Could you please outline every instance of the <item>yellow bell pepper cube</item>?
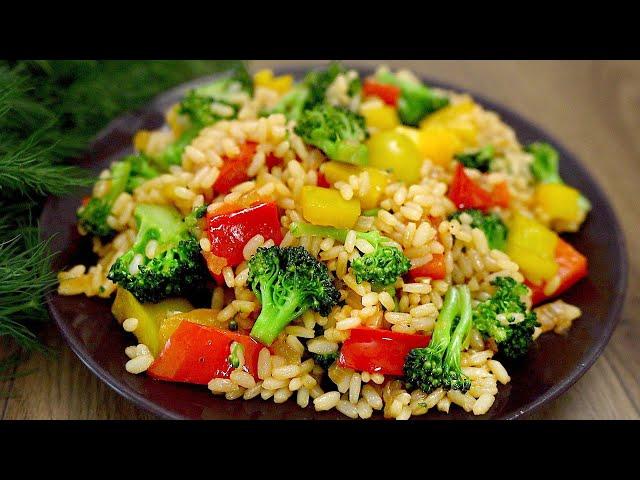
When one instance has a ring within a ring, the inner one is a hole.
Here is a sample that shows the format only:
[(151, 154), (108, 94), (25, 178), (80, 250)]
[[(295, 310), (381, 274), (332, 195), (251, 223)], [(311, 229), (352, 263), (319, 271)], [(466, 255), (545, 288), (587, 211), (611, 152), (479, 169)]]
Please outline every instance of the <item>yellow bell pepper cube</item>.
[(133, 144), (134, 142), (134, 147), (138, 152), (142, 152), (144, 153), (147, 147), (150, 138), (151, 132), (147, 130), (140, 130), (134, 135)]
[(536, 187), (535, 196), (535, 201), (550, 218), (552, 220), (579, 221), (581, 213), (579, 205), (580, 192), (573, 188), (563, 184), (555, 183), (550, 183), (546, 184), (540, 184)]
[(471, 116), (472, 111), (475, 107), (475, 103), (470, 99), (466, 99), (456, 104), (448, 106), (426, 117), (420, 124), (421, 129), (425, 129), (429, 127), (436, 126), (445, 127), (455, 134), (462, 143), (464, 147), (471, 147), (477, 145), (477, 141), (478, 129)]
[(184, 124), (180, 122), (179, 114), (178, 112), (180, 104), (176, 103), (168, 110), (165, 116), (166, 123), (167, 123), (173, 132), (176, 138), (180, 136), (184, 132), (185, 128)]
[(345, 200), (337, 190), (329, 188), (325, 188), (314, 186), (304, 186), (302, 189), (301, 201), (303, 216), (307, 221), (315, 225), (330, 226), (341, 228), (351, 228), (356, 222), (361, 212), (361, 207), (358, 199)]
[(201, 325), (213, 327), (220, 326), (216, 321), (218, 310), (207, 309), (201, 308), (168, 316), (161, 321), (159, 331), (159, 337), (161, 348), (163, 348), (167, 341), (179, 326), (182, 321), (187, 321)]
[(554, 258), (558, 241), (558, 235), (554, 232), (538, 222), (519, 213), (515, 213), (508, 223), (509, 231), (505, 252), (519, 267), (525, 277), (536, 285), (551, 278), (558, 272), (558, 265)]
[(452, 161), (454, 154), (463, 149), (463, 144), (454, 132), (445, 127), (439, 126), (429, 126), (419, 130), (418, 144), (421, 154), (430, 159), (437, 165), (446, 166)]
[(324, 163), (320, 166), (320, 170), (328, 181), (332, 184), (339, 181), (348, 182), (351, 175), (359, 176), (363, 172), (367, 172), (369, 177), (369, 190), (364, 196), (360, 198), (361, 207), (364, 209), (371, 209), (377, 207), (384, 191), (390, 181), (390, 175), (384, 171), (374, 167), (358, 167), (340, 162), (330, 161)]
[(178, 312), (187, 312), (193, 309), (191, 303), (182, 298), (169, 298), (161, 301), (155, 304), (151, 303), (143, 304), (138, 301), (130, 292), (118, 286), (115, 300), (112, 306), (112, 312), (115, 318), (121, 323), (128, 318), (136, 318), (139, 324), (133, 332), (139, 342), (145, 344), (150, 350), (153, 356), (156, 357), (162, 347), (159, 332), (161, 323), (168, 315), (172, 315)]
[(365, 119), (367, 126), (375, 128), (379, 130), (387, 130), (392, 129), (401, 124), (398, 115), (397, 110), (391, 106), (384, 104), (379, 105), (372, 105), (363, 107), (360, 112)]
[(273, 76), (273, 72), (269, 69), (264, 69), (257, 72), (254, 76), (254, 86), (260, 86), (274, 90), (281, 94), (288, 92), (292, 87), (294, 78), (290, 75), (284, 75), (276, 77)]

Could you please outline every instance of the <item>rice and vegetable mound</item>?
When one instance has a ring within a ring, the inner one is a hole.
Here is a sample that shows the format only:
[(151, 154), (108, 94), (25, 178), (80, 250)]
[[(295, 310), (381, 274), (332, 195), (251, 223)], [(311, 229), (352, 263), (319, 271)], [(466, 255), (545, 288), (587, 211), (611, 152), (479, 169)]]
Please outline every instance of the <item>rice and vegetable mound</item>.
[(435, 408), (444, 413), (456, 407), (480, 416), (491, 408), (500, 384), (509, 383), (508, 363), (526, 356), (536, 338), (545, 331), (566, 332), (581, 313), (578, 308), (555, 298), (587, 274), (587, 260), (557, 233), (578, 231), (590, 207), (588, 200), (558, 176), (559, 152), (543, 141), (522, 147), (511, 128), (467, 95), (430, 88), (407, 71), (392, 72), (383, 67), (366, 79), (334, 62), (324, 70), (310, 71), (301, 82), (263, 70), (252, 76), (242, 67), (211, 83), (190, 91), (166, 113), (166, 126), (156, 131), (139, 131), (133, 140), (136, 153), (118, 160), (105, 170), (78, 211), (78, 231), (92, 237), (97, 265), (78, 265), (59, 274), (59, 294), (113, 298), (113, 316), (138, 340), (126, 350), (126, 370), (133, 374), (145, 373), (159, 380), (200, 384), (229, 400), (259, 397), (281, 403), (293, 398), (300, 407), (321, 411), (335, 409), (350, 418), (369, 418), (379, 409), (388, 418), (403, 420)]

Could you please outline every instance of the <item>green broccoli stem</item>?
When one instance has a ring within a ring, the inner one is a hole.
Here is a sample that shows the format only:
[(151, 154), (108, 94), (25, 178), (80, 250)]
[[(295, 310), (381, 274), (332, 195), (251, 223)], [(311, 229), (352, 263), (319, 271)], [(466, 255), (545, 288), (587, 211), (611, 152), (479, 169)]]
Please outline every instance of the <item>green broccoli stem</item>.
[(329, 226), (320, 226), (299, 222), (295, 222), (290, 225), (290, 231), (293, 236), (298, 237), (306, 235), (311, 236), (329, 237), (341, 242), (344, 243), (348, 234), (348, 230)]
[(452, 334), (444, 361), (444, 364), (450, 369), (456, 371), (460, 370), (461, 358), (461, 353), (464, 342), (470, 330), (472, 323), (472, 310), (470, 290), (467, 285), (457, 286), (458, 298), (457, 311), (460, 316), (458, 323)]
[(338, 141), (333, 149), (329, 148), (327, 150), (331, 151), (331, 155), (328, 156), (334, 160), (361, 166), (368, 164), (368, 149), (366, 145), (352, 141), (347, 140), (343, 141)]
[(293, 320), (297, 317), (296, 313), (299, 309), (301, 304), (301, 300), (295, 293), (291, 295), (283, 305), (275, 305), (269, 298), (269, 293), (261, 288), (262, 293), (261, 297), (264, 302), (262, 305), (261, 311), (254, 324), (250, 333), (252, 337), (267, 346), (271, 345), (283, 329)]
[(109, 190), (103, 198), (107, 204), (112, 205), (120, 194), (125, 191), (131, 171), (131, 163), (127, 161), (120, 161), (113, 164), (111, 171), (111, 185)]
[(452, 326), (455, 318), (459, 311), (460, 295), (457, 287), (450, 287), (447, 292), (442, 307), (438, 316), (429, 346), (432, 351), (442, 356), (450, 343)]

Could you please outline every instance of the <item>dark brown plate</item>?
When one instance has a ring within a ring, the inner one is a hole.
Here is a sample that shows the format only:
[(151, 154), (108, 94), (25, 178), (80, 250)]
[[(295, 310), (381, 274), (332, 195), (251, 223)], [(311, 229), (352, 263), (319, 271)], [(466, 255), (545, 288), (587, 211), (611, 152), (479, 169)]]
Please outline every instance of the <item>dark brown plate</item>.
[[(501, 106), (472, 93), (479, 103), (499, 114), (505, 122), (513, 127), (522, 143), (543, 139), (555, 145), (561, 155), (561, 173), (568, 183), (582, 190), (593, 203), (593, 210), (579, 233), (566, 238), (589, 258), (590, 275), (571, 289), (563, 298), (581, 308), (584, 315), (575, 322), (568, 335), (545, 334), (540, 337), (526, 359), (516, 364), (506, 365), (513, 381), (505, 386), (500, 386), (494, 405), (486, 415), (478, 417), (453, 407), (449, 416), (433, 411), (417, 419), (461, 419), (484, 418), (513, 419), (529, 413), (566, 391), (594, 362), (604, 349), (617, 323), (625, 295), (627, 276), (627, 257), (623, 235), (615, 215), (603, 191), (575, 157), (553, 138), (519, 115)], [(134, 343), (134, 337), (124, 332), (110, 315), (110, 301), (80, 296), (67, 297), (52, 294), (47, 299), (50, 312), (70, 346), (86, 366), (114, 390), (139, 406), (162, 417), (176, 419), (346, 419), (336, 411), (317, 413), (312, 408), (300, 409), (293, 400), (279, 405), (258, 398), (250, 401), (229, 401), (212, 395), (207, 388), (156, 381), (144, 375), (130, 375), (125, 370), (125, 347)], [(117, 118), (99, 134), (80, 163), (98, 172), (123, 155), (131, 152), (132, 137), (138, 129), (158, 128), (163, 122), (163, 111), (178, 99), (185, 89), (211, 79), (202, 79), (169, 91), (159, 96), (147, 108)], [(64, 198), (49, 198), (40, 219), (44, 234), (53, 237), (53, 247), (62, 252), (55, 261), (54, 268), (58, 269), (80, 263), (91, 265), (93, 257), (89, 239), (79, 237), (75, 225), (75, 212), (85, 192)], [(425, 79), (427, 84), (462, 91), (454, 87)], [(307, 69), (299, 68), (293, 71), (299, 78)]]

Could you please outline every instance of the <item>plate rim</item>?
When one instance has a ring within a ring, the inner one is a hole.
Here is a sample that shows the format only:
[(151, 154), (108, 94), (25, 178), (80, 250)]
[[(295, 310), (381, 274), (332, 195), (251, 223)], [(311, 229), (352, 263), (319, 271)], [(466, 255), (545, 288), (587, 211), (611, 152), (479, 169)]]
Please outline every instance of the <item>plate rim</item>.
[[(559, 150), (568, 154), (586, 175), (599, 196), (606, 200), (602, 206), (613, 220), (611, 229), (615, 239), (616, 249), (621, 259), (615, 284), (610, 287), (620, 292), (619, 299), (607, 313), (606, 317), (607, 321), (603, 334), (593, 348), (587, 351), (582, 362), (577, 364), (567, 376), (544, 393), (511, 413), (497, 418), (497, 420), (521, 419), (562, 395), (582, 377), (602, 354), (610, 340), (621, 319), (623, 309), (626, 304), (629, 269), (629, 259), (625, 233), (608, 194), (599, 181), (583, 163), (581, 159), (545, 129), (518, 112), (484, 94), (479, 94), (472, 89), (462, 88), (453, 83), (425, 75), (415, 74), (427, 85), (462, 93), (468, 94), (482, 106), (499, 114), (503, 113), (529, 125), (542, 134), (544, 140), (550, 142)], [(57, 294), (55, 290), (45, 296), (47, 308), (66, 342), (74, 353), (88, 369), (115, 392), (148, 412), (165, 419), (181, 420), (190, 418), (159, 405), (138, 393), (129, 386), (116, 380), (113, 376), (96, 362), (77, 336), (73, 334), (67, 322), (63, 321), (54, 309), (52, 303), (53, 296)], [(167, 97), (225, 75), (225, 71), (216, 74), (200, 77), (165, 90), (141, 107), (132, 111), (124, 112), (112, 120), (94, 136), (82, 154), (89, 152), (101, 141), (109, 135), (118, 124), (138, 118), (162, 102)], [(275, 73), (287, 73), (298, 77), (308, 70), (323, 67), (317, 64), (301, 64), (273, 68)], [(343, 62), (344, 67), (356, 69), (361, 75), (370, 75), (375, 69), (369, 65), (355, 65)], [(45, 202), (39, 220), (43, 218), (56, 197), (49, 196)]]

